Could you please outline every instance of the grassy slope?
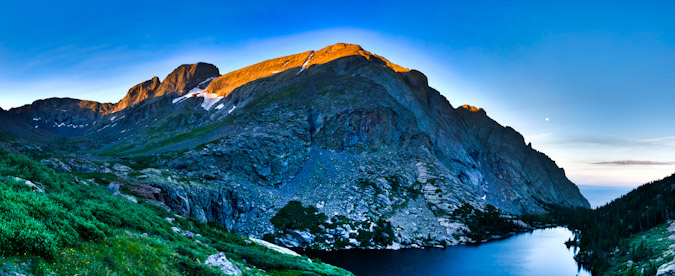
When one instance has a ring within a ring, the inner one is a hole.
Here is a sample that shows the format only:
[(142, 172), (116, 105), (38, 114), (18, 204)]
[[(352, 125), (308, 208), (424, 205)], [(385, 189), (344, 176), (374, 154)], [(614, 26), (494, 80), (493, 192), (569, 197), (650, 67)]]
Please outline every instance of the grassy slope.
[[(0, 272), (24, 272), (40, 275), (221, 275), (220, 271), (202, 264), (209, 255), (223, 252), (248, 275), (349, 275), (349, 272), (316, 261), (310, 262), (307, 258), (284, 255), (252, 243), (245, 237), (227, 232), (214, 225), (205, 224), (173, 215), (163, 209), (150, 204), (137, 204), (122, 198), (110, 196), (104, 187), (75, 184), (73, 176), (56, 172), (24, 156), (0, 149), (0, 256)], [(193, 240), (171, 231), (172, 225), (202, 235)], [(45, 194), (34, 191), (22, 182), (12, 177), (18, 177), (32, 181), (45, 189)], [(176, 218), (175, 222), (166, 221), (166, 217)]]
[(613, 252), (609, 259), (609, 267), (603, 274), (608, 276), (631, 275), (651, 275), (663, 264), (672, 261), (675, 256), (674, 248), (675, 246), (675, 239), (668, 238), (675, 233), (666, 230), (670, 223), (666, 223), (644, 232), (637, 233), (626, 240), (626, 246), (618, 251)]

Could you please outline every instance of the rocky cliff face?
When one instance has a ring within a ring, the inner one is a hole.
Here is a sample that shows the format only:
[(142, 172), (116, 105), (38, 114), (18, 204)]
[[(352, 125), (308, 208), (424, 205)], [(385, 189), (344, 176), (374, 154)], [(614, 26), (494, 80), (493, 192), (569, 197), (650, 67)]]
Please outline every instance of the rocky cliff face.
[[(454, 213), (461, 206), (467, 204), (481, 211), (489, 204), (514, 214), (543, 212), (544, 203), (588, 207), (588, 203), (552, 160), (524, 143), (523, 137), (514, 130), (497, 124), (481, 109), (465, 106), (455, 109), (439, 92), (428, 86), (426, 77), (420, 72), (400, 67), (355, 45), (337, 44), (323, 49), (266, 61), (218, 77), (218, 68), (202, 63), (180, 66), (160, 84), (157, 78), (136, 85), (119, 104), (85, 104), (86, 108), (76, 112), (66, 111), (71, 121), (56, 120), (62, 123), (91, 125), (81, 132), (69, 133), (92, 143), (81, 143), (87, 153), (110, 161), (151, 168), (134, 176), (117, 171), (123, 181), (154, 187), (162, 191), (149, 198), (182, 215), (219, 223), (231, 230), (256, 236), (273, 233), (275, 241), (289, 245), (323, 244), (329, 247), (366, 247), (379, 241), (407, 245), (420, 244), (433, 245), (462, 242), (468, 230)], [(313, 206), (327, 218), (303, 229), (283, 229), (270, 222), (292, 200)], [(16, 116), (58, 117), (53, 107), (44, 112), (41, 103), (9, 112)], [(51, 159), (48, 163), (65, 171), (90, 161), (80, 159), (63, 163)], [(105, 166), (91, 165), (87, 170), (116, 172)], [(372, 233), (388, 233), (385, 238)]]
[(130, 89), (124, 99), (117, 103), (110, 113), (118, 112), (138, 104), (146, 100), (150, 100), (162, 96), (176, 94), (180, 96), (185, 94), (191, 89), (195, 87), (199, 84), (210, 79), (220, 76), (218, 68), (211, 64), (201, 62), (193, 64), (184, 64), (172, 71), (161, 83), (157, 77), (153, 77), (152, 79), (139, 84)]
[(142, 101), (154, 96), (155, 92), (159, 88), (161, 83), (158, 77), (153, 77), (153, 78), (142, 83), (138, 84), (130, 89), (125, 97), (119, 102), (115, 106), (113, 110), (115, 112), (120, 111), (128, 107), (132, 106), (141, 102)]
[(186, 94), (191, 89), (210, 78), (214, 78), (219, 76), (219, 70), (214, 65), (202, 62), (189, 65), (182, 65), (177, 68), (164, 79), (156, 92), (154, 96), (161, 96), (175, 93), (180, 96)]

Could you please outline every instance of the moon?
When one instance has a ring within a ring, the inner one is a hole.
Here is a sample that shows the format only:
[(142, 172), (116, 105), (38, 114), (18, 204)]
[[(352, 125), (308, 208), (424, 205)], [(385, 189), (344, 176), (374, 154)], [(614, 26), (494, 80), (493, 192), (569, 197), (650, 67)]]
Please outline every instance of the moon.
[(548, 123), (549, 119), (548, 116), (547, 118), (546, 116), (545, 121), (547, 121)]

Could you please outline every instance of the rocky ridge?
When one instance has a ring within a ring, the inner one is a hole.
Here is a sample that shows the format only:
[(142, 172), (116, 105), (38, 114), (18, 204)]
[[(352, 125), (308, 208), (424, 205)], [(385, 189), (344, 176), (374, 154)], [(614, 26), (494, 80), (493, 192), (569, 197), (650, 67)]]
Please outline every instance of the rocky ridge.
[[(65, 158), (47, 157), (44, 162), (59, 170), (114, 174), (123, 183), (136, 188), (137, 196), (155, 201), (178, 214), (221, 224), (229, 230), (257, 237), (274, 233), (272, 240), (287, 245), (310, 246), (317, 243), (325, 248), (434, 246), (467, 242), (467, 226), (453, 213), (466, 203), (480, 211), (492, 204), (508, 214), (541, 213), (546, 203), (589, 208), (588, 203), (552, 160), (524, 143), (523, 137), (511, 128), (502, 126), (488, 117), (484, 110), (467, 106), (455, 108), (437, 91), (428, 86), (426, 77), (421, 72), (400, 67), (355, 45), (337, 44), (325, 48), (262, 62), (221, 76), (215, 66), (203, 63), (181, 66), (160, 83), (158, 77), (137, 85), (117, 104), (82, 103), (74, 100), (54, 99), (9, 111), (7, 117), (21, 121), (20, 125), (0, 119), (0, 128), (22, 137), (43, 137), (45, 132), (57, 139), (39, 142), (58, 152), (76, 152)], [(294, 200), (327, 217), (302, 229), (280, 228), (269, 221)], [(116, 170), (109, 165), (116, 162), (140, 169), (132, 173)], [(33, 116), (46, 124), (26, 129)], [(61, 130), (50, 126), (51, 122), (79, 127)], [(79, 141), (77, 146), (63, 145), (60, 137)], [(390, 234), (385, 237), (374, 236), (374, 228)]]

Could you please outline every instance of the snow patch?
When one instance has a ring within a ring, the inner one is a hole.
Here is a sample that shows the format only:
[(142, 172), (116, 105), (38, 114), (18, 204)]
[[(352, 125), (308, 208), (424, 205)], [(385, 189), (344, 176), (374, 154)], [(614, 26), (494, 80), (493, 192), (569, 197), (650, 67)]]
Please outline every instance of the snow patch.
[(199, 84), (198, 86), (189, 91), (188, 93), (172, 100), (172, 104), (177, 104), (182, 102), (188, 99), (188, 98), (199, 97), (204, 99), (201, 105), (201, 107), (208, 111), (217, 103), (224, 98), (213, 93), (207, 93), (205, 89), (199, 88)]
[(211, 77), (207, 79), (202, 82), (201, 82), (196, 86), (198, 87), (205, 83), (209, 82), (217, 78), (218, 77)]
[(38, 121), (42, 118), (33, 118), (33, 121)]
[(307, 59), (302, 66), (301, 70), (297, 73), (295, 74), (297, 75), (306, 69), (307, 65), (312, 57), (314, 53), (312, 52), (308, 57)]
[(299, 254), (287, 248), (276, 245), (262, 240), (249, 237), (250, 240), (262, 246), (266, 247), (270, 249), (278, 252), (284, 254), (295, 256), (300, 256)]
[(113, 115), (110, 120), (110, 121), (114, 121), (116, 119), (116, 115)]
[[(83, 128), (89, 125), (89, 124), (80, 125), (68, 124), (67, 125), (64, 123), (58, 123), (54, 122), (52, 127), (59, 127), (57, 128), (65, 127), (77, 129), (78, 128)], [(37, 129), (37, 126), (36, 127)]]
[(225, 97), (220, 97), (216, 94), (206, 93), (205, 92), (204, 101), (201, 106), (206, 110), (208, 111), (209, 110), (217, 103)]
[(99, 132), (111, 126), (109, 125), (107, 125), (102, 128), (97, 130), (97, 132)]
[(232, 113), (236, 108), (236, 106), (234, 106), (226, 113), (228, 114)]
[(216, 107), (215, 108), (216, 110), (220, 110), (220, 109), (224, 108), (224, 104), (220, 103), (222, 104), (220, 104)]
[(482, 200), (486, 200), (486, 196), (488, 195), (484, 194), (481, 198)]

